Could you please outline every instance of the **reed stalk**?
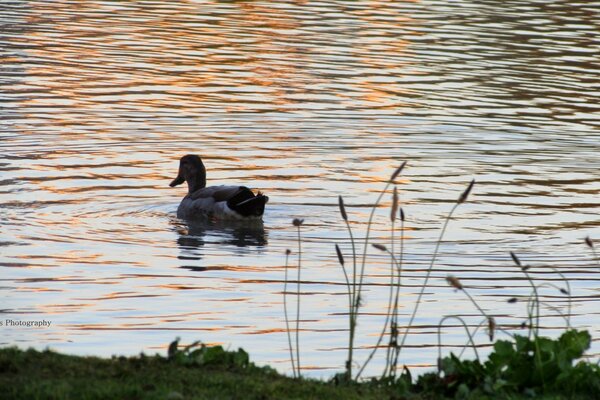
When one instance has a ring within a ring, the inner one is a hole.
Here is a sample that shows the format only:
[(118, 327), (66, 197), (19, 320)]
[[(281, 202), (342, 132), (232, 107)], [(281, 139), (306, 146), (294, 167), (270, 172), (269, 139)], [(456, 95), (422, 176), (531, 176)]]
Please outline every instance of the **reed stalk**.
[[(356, 273), (357, 269), (356, 244), (351, 227), (349, 223), (348, 217), (342, 196), (338, 196), (338, 202), (341, 216), (345, 222), (351, 241), (353, 258), (352, 286), (350, 286), (350, 281), (344, 267), (344, 273), (346, 276), (350, 299), (349, 312), (349, 338), (348, 359), (346, 362), (346, 374), (349, 381), (352, 377), (353, 354), (356, 325), (357, 305), (356, 281), (357, 277)], [(339, 258), (342, 252), (338, 252), (338, 256)]]
[[(530, 295), (528, 302), (528, 310), (530, 325), (529, 338), (533, 332), (534, 338), (534, 344), (536, 349), (535, 354), (535, 358), (536, 368), (541, 372), (542, 385), (545, 389), (546, 386), (543, 371), (541, 368), (542, 362), (538, 338), (539, 334), (540, 305), (539, 294), (536, 286), (528, 271), (531, 267), (528, 265), (523, 265), (515, 253), (511, 251), (510, 254), (512, 259), (525, 275), (533, 289), (533, 297)], [(533, 313), (535, 312), (536, 323), (534, 327), (533, 323)]]
[[(390, 337), (386, 351), (386, 362), (382, 377), (383, 379), (387, 375), (392, 376), (391, 365), (391, 355), (390, 357), (392, 346), (396, 346), (395, 337), (397, 337), (397, 324), (394, 324), (394, 306), (391, 302), (386, 321), (386, 328), (387, 326), (387, 319), (390, 319)], [(393, 192), (392, 205), (390, 214), (391, 226), (391, 252), (393, 256), (395, 253), (395, 223), (399, 206), (399, 197), (397, 187), (396, 185)], [(394, 269), (397, 269), (399, 276), (401, 267), (398, 262), (395, 266), (392, 258), (391, 262), (390, 301), (394, 296), (394, 289), (399, 289), (394, 284)]]
[[(375, 345), (373, 349), (360, 369), (355, 379), (358, 379), (370, 361), (371, 361), (379, 347), (387, 330), (387, 327), (390, 321), (391, 312), (393, 299), (393, 291), (394, 267), (392, 267), (392, 277), (391, 279), (392, 283), (390, 287), (390, 294), (388, 300), (388, 307), (386, 313), (386, 318), (382, 329), (378, 337), (377, 343)], [(389, 254), (393, 265), (398, 266), (398, 263), (393, 253), (384, 246), (383, 245), (373, 244), (374, 247)]]
[(361, 267), (358, 279), (358, 287), (354, 305), (355, 313), (355, 323), (360, 303), (364, 277), (364, 272), (366, 261), (367, 252), (373, 218), (376, 210), (383, 196), (391, 184), (393, 184), (396, 178), (403, 170), (407, 163), (405, 160), (394, 172), (379, 195), (371, 210), (367, 225), (365, 237), (363, 253), (361, 263)]
[[(352, 321), (351, 326), (351, 338), (349, 348), (349, 352), (350, 356), (348, 361), (350, 365), (346, 367), (350, 378), (352, 377), (351, 371), (352, 365), (352, 360), (351, 356), (353, 352), (355, 331), (357, 322), (358, 312), (361, 302), (361, 298), (368, 245), (370, 237), (370, 233), (375, 212), (383, 196), (391, 184), (395, 183), (395, 180), (405, 167), (407, 163), (405, 160), (394, 172), (379, 195), (371, 210), (367, 224), (367, 228), (364, 241), (364, 246), (360, 270), (358, 277), (353, 280), (354, 293), (353, 304), (353, 311), (351, 317)], [(351, 235), (351, 231), (344, 211), (342, 212), (342, 216), (345, 220)], [(355, 251), (353, 237), (351, 236), (353, 244), (353, 251)], [(340, 202), (340, 209), (342, 209), (343, 202)], [(355, 263), (357, 258), (354, 252), (354, 257)], [(355, 377), (356, 381), (359, 378), (360, 374)], [(356, 279), (358, 280), (358, 287), (356, 287)], [(356, 273), (352, 275), (356, 277)]]
[(458, 320), (463, 326), (467, 334), (472, 347), (476, 357), (478, 361), (480, 360), (478, 352), (471, 333), (466, 323), (463, 318), (457, 315), (450, 315), (442, 318), (438, 324), (438, 360), (442, 360), (441, 353), (441, 328), (444, 322), (448, 319), (452, 318)]
[(483, 309), (476, 301), (457, 278), (449, 274), (446, 279), (450, 286), (451, 286), (458, 290), (463, 292), (482, 315), (488, 319), (488, 321), (493, 318), (486, 313)]
[(391, 376), (395, 376), (398, 362), (398, 345), (397, 341), (398, 335), (398, 320), (399, 314), (398, 309), (399, 297), (399, 293), (401, 285), (401, 276), (404, 253), (404, 229), (405, 215), (403, 210), (401, 207), (399, 210), (401, 224), (400, 251), (398, 273), (398, 281), (396, 286), (396, 290), (394, 304), (392, 324), (395, 328), (391, 330), (392, 337), (390, 339), (390, 345), (388, 349), (391, 349), (391, 354), (387, 356), (392, 360), (390, 370)]
[(289, 323), (288, 311), (287, 306), (287, 297), (288, 275), (288, 266), (289, 256), (292, 252), (288, 249), (286, 250), (285, 267), (284, 287), (283, 294), (283, 300), (285, 321), (290, 355), (291, 365), (292, 363), (293, 377), (295, 378), (297, 377), (294, 357), (293, 352), (291, 333)]
[(348, 275), (345, 266), (345, 261), (342, 253), (338, 245), (336, 243), (335, 245), (336, 253), (338, 257), (338, 260), (341, 266), (343, 271), (347, 289), (348, 291), (349, 303), (349, 307), (351, 307), (352, 301), (351, 285), (350, 284)]
[(492, 316), (488, 315), (475, 299), (457, 278), (451, 275), (445, 278), (449, 285), (458, 290), (462, 291), (469, 299), (481, 314), (487, 319), (488, 323), (488, 329), (490, 337), (490, 341), (493, 341), (494, 337), (494, 333), (496, 326), (496, 322)]
[[(539, 300), (539, 296), (536, 285), (528, 272), (531, 266), (527, 265), (523, 265), (520, 260), (515, 253), (511, 251), (510, 253), (511, 257), (514, 262), (520, 269), (524, 274), (532, 287), (534, 295), (532, 306), (530, 310), (528, 306), (528, 311), (530, 322), (530, 334), (535, 326), (534, 336), (539, 336), (539, 323), (540, 313)], [(536, 323), (533, 323), (533, 309), (534, 305), (536, 309), (535, 313)]]
[(565, 320), (566, 325), (566, 329), (570, 329), (570, 322), (569, 318), (562, 313), (559, 308), (552, 305), (546, 302), (541, 302), (540, 304), (555, 312), (561, 317)]
[(422, 285), (416, 301), (415, 306), (403, 334), (402, 340), (399, 346), (398, 353), (400, 354), (404, 346), (410, 329), (418, 311), (426, 287), (438, 254), (440, 246), (447, 228), (449, 222), (458, 206), (466, 201), (474, 185), (475, 180), (472, 180), (464, 192), (460, 196), (445, 219), (441, 232), (436, 244), (429, 267), (428, 267), (424, 281)]
[(585, 242), (590, 249), (591, 249), (594, 259), (595, 262), (598, 267), (600, 267), (600, 261), (598, 258), (595, 248), (594, 242), (588, 235), (585, 239)]
[(561, 293), (567, 295), (568, 297), (568, 311), (567, 315), (568, 319), (568, 326), (571, 327), (570, 323), (572, 308), (572, 299), (571, 288), (569, 280), (567, 279), (565, 275), (556, 268), (551, 266), (550, 268), (558, 274), (562, 279), (565, 282), (567, 289), (561, 288), (554, 285)]
[[(568, 310), (566, 318), (567, 318), (567, 324), (570, 329), (571, 304), (572, 300), (571, 299), (570, 285), (568, 281), (564, 276), (564, 275), (554, 268), (553, 268), (556, 272), (562, 276), (563, 280), (565, 280), (568, 289), (562, 288), (552, 283), (548, 283), (548, 282), (537, 285), (538, 289), (545, 287), (553, 288), (559, 291), (559, 292), (568, 296), (568, 302), (567, 306)], [(529, 297), (533, 296), (533, 291), (532, 293)], [(542, 305), (547, 303), (541, 302)], [(563, 313), (560, 314), (564, 317)]]
[[(399, 265), (394, 255), (395, 236), (394, 238), (396, 215), (398, 211), (399, 199), (397, 187), (395, 185), (392, 200), (392, 205), (390, 214), (391, 228), (391, 251), (388, 251), (385, 246), (377, 245), (372, 245), (375, 247), (390, 254), (390, 290), (386, 312), (386, 316), (384, 324), (376, 344), (364, 363), (357, 375), (357, 380), (368, 364), (372, 359), (379, 348), (384, 336), (391, 318), (393, 308), (394, 290), (394, 279), (395, 269), (399, 269)], [(390, 363), (386, 363), (383, 375), (385, 375)], [(385, 361), (389, 360), (388, 356)], [(389, 345), (388, 347), (388, 355), (389, 353)]]
[(300, 349), (299, 341), (300, 323), (300, 310), (301, 298), (300, 294), (301, 278), (301, 264), (302, 254), (301, 241), (300, 228), (304, 220), (295, 218), (293, 221), (293, 225), (297, 227), (298, 247), (298, 257), (297, 280), (297, 296), (296, 319), (296, 354), (297, 376), (299, 379), (301, 376)]

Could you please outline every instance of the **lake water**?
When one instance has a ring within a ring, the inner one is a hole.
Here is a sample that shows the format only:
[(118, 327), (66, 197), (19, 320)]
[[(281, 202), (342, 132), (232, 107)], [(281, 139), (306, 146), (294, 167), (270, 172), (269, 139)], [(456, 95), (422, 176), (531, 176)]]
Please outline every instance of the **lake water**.
[[(472, 326), (482, 319), (463, 293), (452, 290), (443, 278), (455, 274), (498, 324), (516, 333), (526, 314), (524, 303), (507, 304), (507, 298), (529, 296), (530, 286), (508, 256), (511, 250), (532, 266), (531, 273), (537, 280), (565, 287), (551, 265), (570, 278), (573, 297), (571, 324), (600, 338), (600, 270), (583, 238), (600, 238), (600, 138), (599, 3), (586, 1), (301, 1), (276, 2), (142, 1), (6, 1), (0, 7), (0, 319), (50, 320), (50, 328), (1, 327), (0, 345), (48, 347), (67, 353), (103, 355), (162, 352), (177, 335), (185, 344), (197, 340), (248, 350), (253, 360), (291, 374), (282, 304), (285, 251), (291, 248), (290, 265), (297, 264), (297, 240), (292, 218), (303, 218), (301, 356), (306, 375), (328, 377), (343, 369), (347, 343), (347, 298), (333, 243), (350, 256), (350, 242), (337, 205), (337, 195), (344, 195), (355, 236), (364, 237), (370, 207), (392, 172), (403, 161), (409, 162), (397, 184), (406, 216), (404, 270), (400, 323), (405, 325), (428, 266), (445, 215), (472, 178), (478, 180), (468, 201), (458, 208), (447, 233), (401, 362), (420, 372), (433, 366), (437, 356), (437, 324), (444, 315), (462, 314)], [(270, 196), (263, 227), (193, 224), (176, 218), (176, 208), (186, 189), (167, 187), (177, 171), (179, 157), (190, 152), (203, 156), (210, 184), (246, 184)], [(361, 363), (376, 341), (387, 302), (388, 260), (380, 251), (368, 249), (363, 312), (359, 319), (357, 360)], [(386, 195), (373, 224), (372, 241), (390, 246), (390, 195)], [(444, 328), (445, 352), (458, 350), (467, 338), (454, 321)], [(558, 335), (565, 321), (545, 305), (542, 309), (542, 334)], [(555, 287), (541, 289), (544, 301), (566, 313), (568, 300)], [(378, 374), (384, 364), (376, 357), (366, 375)], [(595, 341), (589, 355), (598, 358), (600, 344)], [(489, 344), (483, 331), (477, 342)]]

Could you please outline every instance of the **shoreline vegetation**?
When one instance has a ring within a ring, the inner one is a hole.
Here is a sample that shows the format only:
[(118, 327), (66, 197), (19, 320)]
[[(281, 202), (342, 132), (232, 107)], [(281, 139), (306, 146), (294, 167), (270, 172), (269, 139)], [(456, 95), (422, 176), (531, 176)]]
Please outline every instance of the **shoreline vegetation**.
[[(297, 231), (298, 250), (297, 254), (296, 281), (290, 281), (290, 250), (286, 250), (283, 305), (292, 376), (283, 376), (269, 366), (260, 367), (252, 363), (244, 350), (228, 351), (219, 346), (208, 347), (200, 341), (181, 347), (178, 339), (170, 344), (167, 355), (101, 358), (64, 355), (50, 351), (22, 350), (13, 347), (0, 349), (0, 398), (15, 399), (259, 399), (493, 399), (600, 399), (600, 363), (586, 360), (583, 353), (590, 348), (592, 338), (587, 331), (574, 329), (571, 325), (571, 286), (565, 275), (556, 268), (549, 267), (560, 279), (558, 285), (537, 279), (535, 268), (524, 262), (512, 251), (509, 257), (532, 289), (529, 294), (506, 299), (509, 304), (520, 303), (525, 305), (527, 316), (520, 327), (503, 326), (499, 316), (488, 314), (457, 276), (448, 275), (445, 280), (455, 290), (464, 294), (482, 318), (479, 324), (467, 320), (461, 315), (441, 315), (438, 327), (438, 369), (413, 378), (409, 369), (402, 365), (401, 351), (409, 335), (448, 225), (458, 207), (466, 202), (475, 184), (473, 179), (454, 203), (445, 219), (409, 319), (403, 324), (400, 319), (399, 304), (405, 248), (403, 233), (407, 215), (400, 204), (396, 180), (406, 165), (405, 161), (391, 176), (371, 210), (361, 250), (349, 223), (350, 216), (341, 195), (338, 206), (350, 238), (352, 259), (349, 263), (337, 243), (334, 248), (346, 283), (348, 302), (348, 354), (344, 371), (325, 381), (302, 377), (300, 346), (302, 242), (301, 230), (304, 220), (296, 218), (292, 222)], [(383, 325), (373, 348), (361, 363), (355, 350), (356, 329), (363, 301), (362, 295), (369, 248), (388, 254), (390, 261), (389, 299)], [(369, 242), (370, 228), (377, 208), (389, 187), (393, 187), (390, 217), (390, 238), (386, 244)], [(450, 318), (464, 328), (466, 340), (461, 352), (442, 356), (442, 327)], [(540, 336), (540, 315), (546, 310), (563, 319), (566, 327), (557, 339)], [(384, 368), (380, 375), (366, 379), (361, 375), (378, 350), (384, 355)], [(547, 303), (539, 290), (546, 287), (560, 294), (566, 309)], [(492, 345), (492, 351), (484, 361), (479, 355), (477, 341), (481, 337)], [(593, 263), (600, 267), (593, 240), (587, 236), (585, 243), (591, 251)], [(475, 359), (461, 359), (466, 349), (472, 349)], [(502, 334), (508, 339), (497, 339)]]
[[(503, 399), (587, 400), (597, 399), (600, 392), (600, 367), (596, 364), (584, 361), (573, 364), (589, 346), (591, 339), (586, 331), (567, 330), (557, 341), (539, 336), (535, 341), (523, 336), (515, 336), (515, 342), (497, 341), (488, 359), (483, 363), (478, 360), (460, 360), (454, 353), (440, 361), (440, 371), (423, 374), (414, 383), (407, 369), (396, 379), (375, 378), (358, 382), (341, 381), (335, 377), (329, 381), (283, 376), (269, 366), (260, 367), (252, 363), (244, 350), (226, 351), (220, 346), (209, 347), (197, 342), (181, 348), (177, 340), (170, 344), (167, 358), (161, 355), (105, 358), (64, 355), (51, 351), (23, 350), (13, 347), (0, 349), (0, 399), (142, 399), (146, 400), (255, 399), (259, 400), (278, 399), (398, 399), (420, 400), (425, 399)], [(537, 363), (536, 348), (540, 348), (541, 365)]]
[[(475, 185), (474, 178), (453, 203), (443, 223), (415, 302), (407, 322), (401, 323), (398, 305), (402, 282), (403, 263), (406, 251), (404, 237), (406, 214), (400, 203), (396, 179), (406, 167), (406, 160), (392, 173), (371, 209), (366, 226), (364, 240), (357, 241), (351, 228), (349, 213), (341, 195), (338, 199), (339, 212), (347, 230), (351, 245), (351, 262), (347, 262), (341, 247), (335, 243), (335, 252), (345, 280), (348, 298), (348, 353), (344, 372), (335, 376), (334, 381), (349, 384), (361, 384), (362, 373), (380, 349), (384, 356), (383, 371), (370, 381), (399, 387), (402, 396), (421, 394), (463, 399), (472, 398), (514, 398), (520, 396), (558, 395), (562, 398), (575, 398), (589, 396), (600, 398), (600, 364), (579, 360), (590, 346), (591, 338), (587, 331), (577, 331), (571, 327), (572, 296), (570, 283), (564, 274), (555, 267), (545, 267), (559, 277), (559, 285), (537, 278), (535, 268), (522, 262), (514, 252), (510, 251), (510, 258), (531, 287), (530, 294), (507, 298), (508, 304), (525, 303), (527, 317), (519, 327), (500, 324), (499, 316), (488, 313), (456, 276), (448, 275), (446, 280), (450, 287), (463, 293), (480, 316), (481, 322), (470, 321), (463, 315), (442, 315), (437, 327), (438, 337), (438, 370), (421, 376), (414, 382), (409, 370), (401, 364), (400, 356), (415, 320), (449, 224), (455, 217), (457, 209), (467, 201)], [(363, 301), (363, 287), (368, 254), (370, 247), (388, 255), (390, 268), (389, 297), (384, 322), (376, 342), (363, 361), (358, 360), (355, 346), (356, 330)], [(291, 366), (295, 377), (302, 377), (300, 362), (300, 271), (302, 267), (301, 226), (305, 220), (296, 218), (291, 223), (298, 229), (297, 293), (288, 292), (289, 263), (290, 249), (286, 250), (285, 277), (283, 300)], [(442, 329), (446, 321), (452, 319), (464, 328), (467, 340), (458, 356), (452, 353), (442, 358)], [(369, 241), (374, 216), (389, 188), (393, 188), (389, 215), (390, 233), (387, 239), (380, 238), (376, 244)], [(540, 317), (544, 310), (564, 319), (565, 327), (561, 336), (554, 340), (540, 335)], [(482, 361), (477, 350), (476, 335), (486, 337), (494, 347), (487, 361)], [(566, 312), (547, 301), (541, 293), (542, 288), (554, 289), (562, 299), (553, 304), (566, 304)], [(295, 330), (290, 329), (288, 294), (296, 298), (296, 313)], [(587, 237), (584, 242), (589, 248), (595, 264), (600, 266), (592, 239)], [(476, 360), (461, 360), (462, 355), (467, 348), (471, 348)], [(498, 334), (507, 336), (510, 340), (497, 340)], [(525, 330), (526, 336), (519, 334)]]

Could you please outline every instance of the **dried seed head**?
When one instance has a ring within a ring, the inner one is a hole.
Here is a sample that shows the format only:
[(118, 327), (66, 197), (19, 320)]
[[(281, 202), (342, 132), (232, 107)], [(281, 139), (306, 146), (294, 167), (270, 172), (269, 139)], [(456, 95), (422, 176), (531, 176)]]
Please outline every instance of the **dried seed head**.
[(289, 256), (291, 254), (291, 250), (290, 249), (286, 249), (286, 253), (285, 251), (286, 256)]
[(493, 317), (489, 317), (488, 320), (488, 332), (490, 340), (491, 342), (492, 340), (493, 342), (496, 325), (495, 319)]
[(508, 298), (507, 302), (512, 304), (517, 302), (518, 301), (516, 297), (513, 297), (509, 299)]
[(407, 162), (405, 161), (395, 170), (390, 179), (390, 182), (393, 182), (396, 178), (401, 172), (404, 168)]
[(462, 193), (457, 202), (459, 204), (461, 204), (465, 202), (473, 187), (475, 182), (475, 180), (473, 179), (463, 193)]
[(343, 199), (341, 195), (338, 198), (339, 207), (342, 218), (346, 221), (348, 221), (347, 213), (346, 212)]
[(530, 269), (532, 267), (529, 265), (525, 265), (521, 267), (522, 271), (526, 271)]
[(299, 227), (303, 224), (304, 220), (305, 219), (301, 219), (295, 218), (293, 221), (293, 225), (297, 227)]
[(400, 208), (399, 212), (401, 221), (405, 222), (403, 221), (405, 221), (405, 214), (402, 208)]
[(335, 245), (336, 251), (338, 258), (339, 261), (342, 266), (344, 266), (344, 258), (338, 245), (336, 243)]
[(510, 254), (512, 259), (517, 266), (522, 267), (522, 265), (519, 259), (514, 252), (510, 251)]
[(569, 294), (568, 290), (564, 289), (565, 288), (560, 288), (560, 291), (562, 294), (569, 295)]
[(398, 326), (396, 322), (392, 322), (390, 325), (390, 333), (392, 338), (393, 338), (397, 337), (399, 332), (398, 330)]
[(356, 303), (356, 307), (357, 309), (363, 306), (363, 298), (360, 294), (358, 297), (357, 295)]
[(585, 243), (592, 249), (594, 248), (594, 244), (592, 240), (588, 235), (585, 239)]
[(526, 328), (528, 326), (527, 321), (523, 321), (520, 326), (521, 328), (522, 329)]
[(387, 251), (387, 247), (383, 245), (379, 244), (372, 244), (373, 247), (379, 250), (383, 251)]
[(450, 286), (451, 286), (458, 290), (462, 290), (464, 288), (459, 280), (459, 279), (451, 275), (446, 276), (446, 280)]
[(398, 210), (398, 205), (399, 201), (397, 187), (394, 187), (392, 203), (391, 214), (390, 213), (391, 221), (393, 222), (395, 221), (397, 212)]

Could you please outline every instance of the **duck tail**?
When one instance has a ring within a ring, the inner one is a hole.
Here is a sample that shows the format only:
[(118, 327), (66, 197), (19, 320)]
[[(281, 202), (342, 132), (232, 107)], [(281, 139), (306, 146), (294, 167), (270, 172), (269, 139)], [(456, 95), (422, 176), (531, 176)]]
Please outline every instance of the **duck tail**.
[(227, 201), (227, 204), (230, 209), (245, 217), (259, 217), (263, 215), (266, 202), (267, 204), (269, 198), (260, 192), (255, 196), (249, 188), (242, 187), (238, 193)]

